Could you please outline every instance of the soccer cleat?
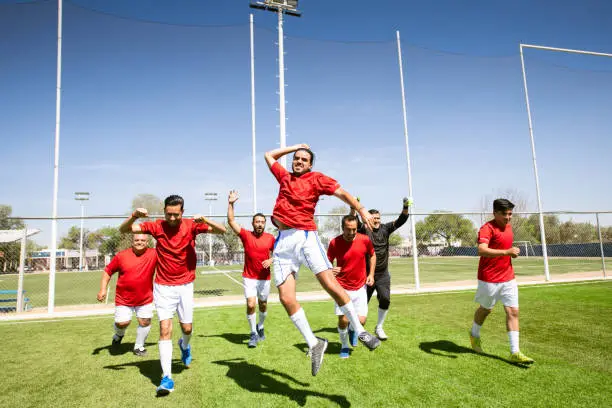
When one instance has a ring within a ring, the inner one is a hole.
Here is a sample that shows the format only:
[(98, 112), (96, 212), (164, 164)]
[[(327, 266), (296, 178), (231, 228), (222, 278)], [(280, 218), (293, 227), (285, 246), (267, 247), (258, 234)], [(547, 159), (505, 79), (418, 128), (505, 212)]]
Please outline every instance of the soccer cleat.
[(509, 359), (511, 363), (526, 364), (533, 364), (535, 361), (531, 358), (522, 353), (523, 352), (517, 351), (519, 352), (513, 353), (511, 354)]
[(325, 351), (327, 349), (328, 343), (327, 339), (317, 337), (318, 341), (316, 345), (309, 350), (309, 354), (311, 359), (311, 370), (313, 376), (316, 376), (321, 367)]
[(134, 355), (135, 355), (139, 357), (143, 357), (147, 355), (147, 350), (143, 347), (139, 347), (141, 348), (135, 348), (133, 351)]
[(186, 367), (189, 367), (192, 361), (191, 348), (189, 344), (185, 350), (182, 345), (183, 344), (183, 340), (184, 339), (180, 338), (178, 344), (179, 344), (179, 348), (181, 352), (181, 359), (183, 363), (184, 363)]
[(166, 376), (164, 376), (161, 381), (160, 385), (157, 388), (157, 396), (164, 396), (169, 394), (170, 392), (174, 391), (174, 382), (170, 377)]
[(259, 341), (261, 341), (265, 340), (265, 336), (264, 327), (262, 327), (257, 329), (257, 333), (259, 338)]
[(259, 340), (258, 334), (255, 332), (253, 332), (250, 334), (250, 338), (248, 343), (248, 347), (250, 348), (254, 348), (256, 347)]
[(346, 359), (350, 357), (350, 349), (348, 348), (342, 348), (339, 355), (341, 359)]
[(124, 336), (119, 336), (116, 334), (114, 334), (112, 340), (112, 347), (117, 347), (121, 344), (123, 337)]
[(359, 340), (367, 347), (371, 350), (373, 350), (377, 348), (380, 344), (381, 343), (379, 339), (368, 332), (364, 331), (358, 335)]
[(388, 337), (381, 326), (377, 326), (375, 329), (375, 333), (378, 338), (383, 341), (388, 339)]
[(353, 347), (357, 347), (358, 343), (358, 338), (356, 333), (354, 330), (348, 329), (348, 333), (350, 345)]
[(482, 338), (473, 336), (470, 331), (469, 336), (472, 350), (473, 350), (477, 353), (482, 354), (483, 352), (482, 346), (481, 343), (481, 339)]

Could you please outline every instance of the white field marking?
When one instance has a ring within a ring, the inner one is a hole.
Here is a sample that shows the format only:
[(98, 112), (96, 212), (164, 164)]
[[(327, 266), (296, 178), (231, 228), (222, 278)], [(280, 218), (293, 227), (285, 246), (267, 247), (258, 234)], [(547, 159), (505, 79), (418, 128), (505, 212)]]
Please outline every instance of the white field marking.
[(228, 272), (233, 273), (242, 272), (242, 269), (235, 269), (227, 270), (213, 269), (215, 270), (201, 271), (200, 273), (201, 275), (214, 274), (219, 274)]
[(240, 282), (232, 277), (225, 271), (217, 269), (213, 266), (213, 268), (217, 271), (218, 271), (224, 275), (231, 280), (239, 285), (244, 288), (244, 285)]
[[(63, 312), (57, 312), (52, 315), (44, 313), (39, 313), (35, 315), (17, 315), (4, 317), (0, 317), (0, 325), (5, 324), (41, 322), (66, 321), (61, 317), (72, 318), (68, 320), (83, 320), (109, 318), (106, 316), (98, 316), (103, 313), (97, 312), (97, 316), (92, 316), (92, 310), (79, 310), (81, 311)], [(472, 285), (452, 286), (446, 286), (427, 288), (423, 288), (418, 292), (413, 288), (408, 288), (392, 289), (391, 293), (395, 295), (406, 295), (419, 296), (442, 295), (449, 292), (457, 293), (464, 292), (473, 292), (476, 288), (476, 284)], [(611, 281), (612, 278), (603, 279), (602, 277), (591, 277), (587, 278), (562, 280), (552, 283), (541, 280), (517, 283), (520, 287), (540, 287), (544, 288), (558, 286), (566, 286), (594, 284)], [(219, 309), (230, 306), (244, 306), (244, 298), (234, 300), (220, 300), (210, 301), (205, 305), (194, 304), (194, 312)], [(311, 302), (328, 302), (332, 299), (325, 291), (319, 292), (307, 292), (297, 293), (297, 299), (300, 301)], [(280, 303), (278, 296), (271, 296), (268, 300), (268, 304), (273, 304)], [(109, 312), (105, 310), (105, 314), (110, 315), (114, 314), (114, 308)], [(43, 320), (29, 320), (33, 318), (45, 319)]]

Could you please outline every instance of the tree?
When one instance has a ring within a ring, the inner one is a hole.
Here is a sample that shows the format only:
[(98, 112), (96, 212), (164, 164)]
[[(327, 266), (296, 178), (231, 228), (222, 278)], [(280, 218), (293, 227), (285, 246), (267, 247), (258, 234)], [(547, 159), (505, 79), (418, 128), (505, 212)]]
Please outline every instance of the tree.
[(148, 211), (148, 213), (154, 215), (163, 214), (164, 205), (162, 200), (158, 197), (152, 194), (143, 193), (137, 195), (132, 201), (131, 210), (133, 211), (138, 208), (146, 208)]
[(601, 227), (601, 231), (602, 239), (603, 242), (612, 242), (612, 226), (608, 227)]
[(560, 239), (562, 243), (583, 243), (598, 242), (597, 230), (595, 226), (587, 222), (575, 223), (570, 220), (560, 225), (559, 228)]
[(233, 231), (226, 221), (225, 225), (228, 232), (223, 234), (217, 234), (214, 236), (218, 241), (222, 243), (225, 249), (227, 254), (228, 260), (234, 259), (234, 255), (236, 252), (240, 252), (242, 244), (240, 239)]
[(320, 239), (326, 247), (330, 240), (342, 233), (342, 218), (349, 213), (349, 208), (345, 206), (338, 206), (331, 209), (330, 212), (331, 215), (323, 217), (315, 217), (317, 218), (321, 218), (324, 220), (319, 222)]
[[(101, 254), (113, 256), (120, 251), (131, 247), (131, 234), (120, 234), (118, 227), (103, 227), (91, 234), (90, 233), (91, 240), (96, 242), (96, 246)], [(152, 246), (152, 239), (150, 239), (150, 246)]]
[(12, 207), (8, 205), (0, 205), (0, 230), (22, 229), (24, 226), (23, 220), (12, 218), (10, 218), (12, 214)]
[[(59, 244), (59, 248), (66, 249), (72, 249), (76, 250), (80, 249), (80, 232), (81, 230), (79, 226), (72, 226), (64, 237), (62, 237)], [(96, 247), (95, 242), (95, 234), (93, 235), (88, 229), (84, 228), (83, 231), (83, 248), (88, 249), (93, 249)]]
[[(15, 265), (17, 265), (20, 257), (20, 251), (21, 245), (19, 241), (18, 242), (0, 243), (0, 271), (13, 270)], [(10, 218), (12, 214), (12, 207), (8, 205), (0, 205), (0, 230), (23, 229), (24, 225), (23, 221), (18, 219)], [(14, 266), (11, 268), (11, 264)]]
[(463, 216), (456, 214), (450, 214), (441, 212), (437, 212), (427, 216), (424, 220), (416, 223), (415, 226), (417, 242), (421, 244), (427, 244), (440, 241), (446, 246), (450, 246), (457, 243), (463, 246), (468, 246), (475, 245), (476, 241), (476, 230), (474, 224)]
[(399, 233), (397, 232), (393, 232), (389, 237), (389, 246), (392, 248), (401, 246), (403, 239)]

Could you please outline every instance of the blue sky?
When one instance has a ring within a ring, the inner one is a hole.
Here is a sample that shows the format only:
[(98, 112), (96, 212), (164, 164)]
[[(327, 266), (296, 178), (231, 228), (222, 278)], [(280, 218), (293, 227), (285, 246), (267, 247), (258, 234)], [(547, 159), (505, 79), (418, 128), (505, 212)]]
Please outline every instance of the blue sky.
[[(287, 144), (309, 143), (318, 155), (315, 168), (332, 176), (369, 206), (388, 212), (398, 211), (408, 188), (395, 34), (399, 29), (402, 37), (415, 206), (420, 213), (440, 209), (462, 211), (481, 210), (483, 197), (511, 189), (519, 191), (536, 210), (535, 189), (518, 49), (519, 42), (612, 53), (612, 3), (604, 1), (409, 1), (349, 2), (302, 0), (303, 18), (286, 18)], [(277, 188), (262, 159), (263, 152), (278, 145), (278, 114), (275, 15), (248, 8), (248, 1), (198, 1), (75, 0), (64, 2), (64, 35), (60, 166), (59, 215), (79, 215), (79, 204), (73, 200), (73, 191), (91, 191), (88, 215), (125, 214), (133, 197), (140, 193), (184, 195), (188, 213), (209, 211), (202, 194), (207, 191), (219, 192), (223, 200), (214, 205), (214, 213), (224, 212), (226, 192), (235, 188), (242, 193), (237, 212), (250, 213), (252, 204), (248, 14), (255, 14), (258, 209), (268, 213), (272, 208)], [(612, 145), (612, 59), (526, 50), (526, 60), (544, 210), (609, 210), (612, 194), (608, 161)], [(53, 148), (55, 118), (56, 10), (53, 1), (23, 2), (0, 0), (0, 141), (0, 203), (12, 205), (16, 216), (51, 216)], [(322, 213), (340, 203), (333, 198), (320, 203)], [(35, 225), (48, 232), (49, 222)]]

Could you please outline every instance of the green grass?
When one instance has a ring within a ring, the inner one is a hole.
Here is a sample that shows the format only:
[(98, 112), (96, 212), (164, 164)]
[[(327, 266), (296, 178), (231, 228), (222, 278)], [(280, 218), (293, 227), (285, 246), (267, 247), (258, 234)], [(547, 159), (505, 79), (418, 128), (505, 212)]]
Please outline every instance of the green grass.
[[(612, 398), (612, 349), (609, 342), (612, 337), (612, 281), (576, 284), (521, 287), (521, 349), (538, 362), (531, 368), (518, 367), (505, 361), (509, 352), (502, 308), (497, 307), (482, 329), (483, 345), (488, 355), (478, 355), (470, 352), (467, 334), (475, 306), (472, 292), (403, 296), (394, 296), (385, 329), (391, 338), (373, 353), (359, 346), (348, 360), (338, 359), (339, 345), (332, 302), (308, 302), (304, 307), (313, 329), (331, 341), (319, 376), (312, 378), (303, 340), (279, 304), (271, 304), (266, 324), (267, 340), (254, 349), (246, 348), (247, 326), (243, 306), (196, 310), (194, 324), (194, 361), (191, 369), (182, 369), (176, 344), (173, 367), (176, 391), (166, 398), (155, 398), (154, 391), (160, 376), (156, 342), (158, 334), (156, 322), (149, 338), (149, 357), (139, 359), (131, 354), (135, 330), (131, 325), (119, 353), (110, 353), (111, 316), (42, 322), (0, 323), (0, 335), (3, 341), (0, 363), (4, 376), (4, 388), (0, 396), (0, 407), (60, 406), (65, 407), (155, 407), (159, 406), (206, 407), (248, 406), (269, 407), (307, 406), (318, 407), (394, 407), (464, 406), (469, 407), (606, 407)], [(374, 302), (370, 307), (371, 319), (376, 319), (376, 306)]]
[[(475, 281), (478, 261), (477, 257), (426, 257), (419, 259), (420, 282), (424, 284), (469, 280)], [(55, 304), (59, 306), (93, 304), (97, 303), (95, 298), (98, 291), (101, 271), (91, 271), (89, 272), (61, 272), (56, 274), (56, 287)], [(243, 288), (222, 274), (201, 274), (202, 271), (212, 271), (210, 267), (199, 267), (195, 286), (195, 297), (241, 295)], [(550, 258), (550, 272), (553, 277), (569, 273), (602, 270), (600, 258)], [(31, 307), (47, 307), (49, 274), (25, 274), (24, 287), (30, 300)], [(414, 272), (412, 258), (396, 258), (391, 260), (390, 268), (393, 286), (414, 286)], [(544, 276), (543, 258), (531, 257), (514, 259), (515, 272), (517, 276)], [(320, 286), (310, 271), (302, 267), (299, 276), (298, 290), (303, 291), (320, 290)], [(0, 289), (17, 289), (17, 275), (0, 275)], [(241, 281), (241, 264), (231, 266), (220, 266), (216, 269), (222, 270), (235, 279)], [(114, 290), (115, 283), (113, 279), (110, 290)], [(113, 302), (114, 291), (108, 301)], [(608, 259), (608, 265), (612, 265), (612, 259)]]

